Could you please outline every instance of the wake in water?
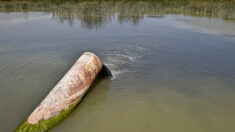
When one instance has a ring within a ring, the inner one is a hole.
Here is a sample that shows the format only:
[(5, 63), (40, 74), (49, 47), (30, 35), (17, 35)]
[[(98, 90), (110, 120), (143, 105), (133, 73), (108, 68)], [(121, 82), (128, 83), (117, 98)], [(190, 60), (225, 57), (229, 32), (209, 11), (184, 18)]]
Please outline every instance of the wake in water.
[(112, 79), (114, 79), (124, 73), (129, 72), (130, 72), (130, 66), (135, 65), (138, 60), (139, 59), (144, 55), (145, 51), (150, 50), (143, 47), (131, 45), (125, 45), (124, 47), (120, 46), (120, 47), (112, 51), (106, 51), (106, 53), (104, 53), (105, 58), (103, 59), (104, 61), (105, 66), (111, 71), (112, 75)]

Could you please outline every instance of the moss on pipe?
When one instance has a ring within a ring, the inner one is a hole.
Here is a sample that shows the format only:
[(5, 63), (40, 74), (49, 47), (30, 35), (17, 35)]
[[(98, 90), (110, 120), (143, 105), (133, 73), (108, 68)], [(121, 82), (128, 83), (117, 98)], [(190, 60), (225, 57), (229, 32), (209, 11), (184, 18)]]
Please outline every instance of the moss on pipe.
[(52, 117), (47, 120), (41, 120), (36, 124), (32, 124), (28, 123), (28, 118), (14, 131), (17, 132), (45, 132), (49, 130), (55, 126), (61, 121), (68, 115), (70, 114), (80, 101), (81, 99), (79, 101), (71, 105), (69, 108), (62, 111), (57, 115)]

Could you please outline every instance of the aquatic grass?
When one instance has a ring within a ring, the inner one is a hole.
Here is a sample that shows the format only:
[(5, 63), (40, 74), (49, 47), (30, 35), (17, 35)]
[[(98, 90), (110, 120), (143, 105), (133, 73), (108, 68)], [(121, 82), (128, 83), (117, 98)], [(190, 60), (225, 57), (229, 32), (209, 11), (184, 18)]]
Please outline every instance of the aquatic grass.
[(20, 1), (16, 0), (16, 1), (5, 2), (1, 1), (0, 4), (0, 11), (4, 12), (12, 12), (17, 11), (24, 12), (37, 11), (41, 11), (52, 12), (56, 16), (63, 19), (66, 18), (80, 18), (88, 16), (99, 17), (103, 17), (117, 14), (118, 16), (123, 17), (142, 17), (146, 15), (154, 15), (177, 14), (192, 15), (194, 16), (222, 18), (226, 20), (235, 20), (235, 0), (225, 0), (221, 1), (205, 0), (141, 0), (143, 1), (136, 0), (132, 0), (128, 1), (124, 0), (116, 1), (118, 0), (91, 0), (93, 1), (87, 0), (71, 0), (67, 1), (61, 0), (51, 0), (31, 1), (33, 0)]
[(96, 28), (96, 29), (100, 27), (105, 23), (111, 20), (116, 17), (120, 23), (127, 22), (131, 22), (136, 25), (146, 16), (162, 16), (170, 14), (177, 15), (181, 15), (201, 17), (218, 18), (234, 22), (235, 18), (235, 0), (67, 0), (69, 1), (61, 0), (38, 0), (34, 1), (30, 0), (24, 0), (22, 1), (17, 0), (13, 1), (0, 1), (0, 12), (52, 12), (52, 19), (58, 19), (59, 23), (67, 23), (72, 26), (75, 20), (79, 20), (83, 28), (87, 28), (89, 29)]

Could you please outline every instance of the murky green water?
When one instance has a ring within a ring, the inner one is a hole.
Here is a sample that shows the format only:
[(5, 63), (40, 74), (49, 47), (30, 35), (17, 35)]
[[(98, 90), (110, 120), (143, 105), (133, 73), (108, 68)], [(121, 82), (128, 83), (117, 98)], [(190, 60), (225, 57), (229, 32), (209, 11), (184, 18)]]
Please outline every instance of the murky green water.
[(181, 0), (177, 2), (170, 0), (154, 2), (134, 1), (79, 2), (59, 3), (55, 4), (43, 2), (39, 3), (25, 2), (0, 2), (0, 132), (11, 132), (28, 116), (83, 52), (90, 51), (97, 54), (111, 70), (114, 76), (112, 79), (101, 79), (92, 88), (82, 102), (69, 117), (56, 127), (50, 132), (152, 132), (235, 132), (235, 126), (235, 8), (234, 0), (226, 0), (221, 2), (205, 1), (191, 1)]

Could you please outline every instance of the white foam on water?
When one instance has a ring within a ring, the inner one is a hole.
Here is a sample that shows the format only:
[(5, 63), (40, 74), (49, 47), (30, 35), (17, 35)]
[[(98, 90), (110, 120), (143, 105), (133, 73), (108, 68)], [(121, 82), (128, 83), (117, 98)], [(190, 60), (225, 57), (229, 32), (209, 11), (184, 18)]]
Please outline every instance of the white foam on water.
[(122, 74), (129, 71), (127, 65), (132, 65), (138, 61), (138, 59), (142, 57), (145, 51), (149, 50), (149, 49), (142, 47), (139, 46), (125, 45), (126, 46), (121, 48), (123, 49), (118, 49), (115, 51), (110, 52), (112, 53), (107, 53), (107, 52), (104, 54), (107, 58), (104, 59), (104, 64), (108, 67), (111, 72), (113, 76), (112, 80), (116, 78)]
[(138, 57), (139, 59), (139, 56), (135, 57), (129, 55), (121, 54), (107, 54), (105, 55), (112, 56), (116, 56), (125, 58), (129, 59), (129, 60), (134, 62)]
[(105, 63), (105, 67), (106, 66), (110, 67), (108, 66), (112, 67), (110, 66), (116, 66), (113, 64), (109, 63)]
[(109, 63), (105, 63), (104, 61), (104, 64), (107, 68), (108, 66), (108, 68), (111, 72), (113, 77), (112, 78), (111, 80), (113, 80), (118, 76), (123, 73), (129, 71), (124, 69), (125, 70), (119, 70), (120, 68), (121, 67), (117, 64)]
[(113, 77), (110, 79), (112, 80), (116, 79), (118, 76), (126, 72), (128, 72), (128, 70), (111, 70)]

